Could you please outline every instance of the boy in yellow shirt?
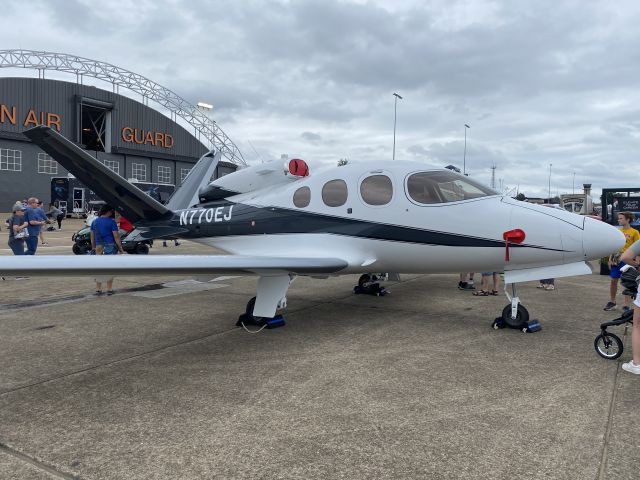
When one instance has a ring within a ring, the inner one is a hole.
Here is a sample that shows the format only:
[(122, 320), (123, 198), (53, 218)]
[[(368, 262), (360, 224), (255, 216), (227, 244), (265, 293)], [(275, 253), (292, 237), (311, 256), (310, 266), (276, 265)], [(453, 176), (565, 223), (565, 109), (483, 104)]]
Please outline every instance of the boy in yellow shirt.
[[(610, 284), (610, 301), (605, 305), (604, 310), (609, 311), (616, 309), (616, 299), (618, 282), (621, 275), (620, 269), (625, 263), (620, 261), (620, 255), (629, 248), (629, 246), (640, 239), (640, 233), (635, 229), (630, 226), (630, 222), (634, 219), (634, 214), (630, 212), (620, 212), (618, 215), (618, 222), (625, 237), (626, 241), (624, 246), (618, 253), (610, 255), (608, 265), (609, 263), (611, 281)], [(624, 302), (623, 311), (630, 310), (630, 296), (624, 296)]]

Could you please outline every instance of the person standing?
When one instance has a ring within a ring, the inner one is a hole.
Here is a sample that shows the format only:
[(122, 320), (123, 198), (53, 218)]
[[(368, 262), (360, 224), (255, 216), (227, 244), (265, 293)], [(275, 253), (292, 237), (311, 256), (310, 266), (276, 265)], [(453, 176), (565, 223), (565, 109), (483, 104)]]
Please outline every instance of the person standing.
[(48, 212), (51, 216), (52, 219), (55, 219), (58, 225), (58, 230), (61, 230), (61, 225), (62, 221), (65, 217), (65, 216), (64, 212), (55, 206), (55, 204), (51, 203), (50, 205), (49, 212)]
[(20, 203), (14, 205), (12, 209), (12, 216), (10, 217), (8, 222), (9, 226), (9, 231), (8, 244), (14, 255), (25, 255), (25, 240), (23, 236), (28, 230), (28, 224), (24, 217), (25, 213), (24, 207)]
[[(622, 254), (635, 242), (640, 240), (640, 233), (629, 225), (634, 217), (632, 212), (620, 212), (617, 216), (618, 222), (625, 237), (626, 241), (620, 252), (613, 254), (609, 257), (610, 277), (611, 277), (610, 288), (610, 301), (605, 305), (604, 310), (609, 311), (616, 309), (616, 299), (618, 282), (621, 275), (620, 268), (625, 265), (620, 259)], [(630, 297), (624, 295), (624, 305), (623, 310), (630, 310)]]
[[(628, 362), (622, 364), (622, 369), (633, 374), (640, 374), (640, 291), (636, 296), (634, 302), (633, 318), (631, 335), (632, 353), (632, 359)], [(622, 254), (620, 260), (625, 263), (637, 268), (640, 262), (636, 261), (640, 253), (640, 241), (636, 241)]]
[[(473, 292), (473, 296), (490, 296), (488, 295), (496, 296), (500, 293), (498, 291), (500, 280), (500, 276), (498, 272), (482, 272), (481, 285), (481, 290)], [(489, 280), (492, 279), (492, 290), (489, 289)]]
[[(50, 221), (45, 213), (43, 208), (43, 204), (42, 200), (38, 200), (37, 203), (38, 214), (42, 216), (44, 218), (45, 222), (46, 223), (50, 223)], [(45, 240), (44, 233), (45, 229), (41, 228), (40, 230), (39, 237), (41, 245), (46, 246), (48, 246), (48, 244)]]
[[(99, 215), (91, 224), (91, 246), (97, 255), (112, 255), (120, 253), (124, 254), (120, 236), (118, 230), (118, 226), (114, 219), (114, 208), (108, 205), (103, 205), (100, 210)], [(107, 280), (107, 295), (113, 295), (113, 276)], [(96, 288), (95, 295), (103, 295), (102, 282), (96, 279)]]
[(46, 216), (43, 210), (38, 208), (37, 204), (38, 202), (37, 198), (33, 197), (30, 197), (27, 202), (28, 206), (25, 212), (25, 220), (29, 223), (28, 230), (29, 236), (26, 240), (27, 250), (25, 254), (28, 255), (35, 255), (38, 245), (38, 241), (41, 228), (46, 222)]

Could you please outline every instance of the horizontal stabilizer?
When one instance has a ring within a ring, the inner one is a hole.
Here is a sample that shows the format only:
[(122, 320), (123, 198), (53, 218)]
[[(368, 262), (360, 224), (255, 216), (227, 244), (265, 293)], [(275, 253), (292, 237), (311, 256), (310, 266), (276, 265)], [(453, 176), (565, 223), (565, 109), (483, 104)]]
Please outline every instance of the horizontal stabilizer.
[(233, 274), (242, 275), (280, 275), (284, 273), (308, 274), (317, 273), (337, 273), (348, 265), (344, 260), (335, 258), (300, 258), (223, 255), (129, 255), (107, 256), (85, 255), (78, 256), (62, 255), (44, 255), (40, 256), (0, 256), (0, 276), (91, 276), (181, 275)]
[(124, 216), (133, 223), (143, 220), (158, 220), (171, 217), (171, 211), (117, 174), (106, 167), (95, 158), (63, 136), (46, 126), (37, 126), (22, 133), (35, 144), (48, 154), (102, 199), (114, 207)]
[(509, 284), (535, 280), (590, 274), (593, 272), (590, 265), (585, 262), (577, 262), (566, 264), (515, 270), (505, 270), (504, 275), (504, 281)]

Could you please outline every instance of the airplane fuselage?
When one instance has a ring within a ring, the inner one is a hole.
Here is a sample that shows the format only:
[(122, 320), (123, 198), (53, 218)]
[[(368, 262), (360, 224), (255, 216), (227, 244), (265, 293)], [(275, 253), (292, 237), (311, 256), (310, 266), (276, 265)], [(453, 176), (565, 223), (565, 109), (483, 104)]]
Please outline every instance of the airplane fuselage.
[[(431, 272), (494, 271), (578, 262), (602, 257), (617, 248), (618, 241), (610, 226), (586, 217), (521, 202), (490, 192), (480, 192), (476, 198), (465, 198), (464, 188), (442, 181), (440, 185), (446, 185), (448, 198), (426, 199), (410, 182), (436, 171), (406, 162), (382, 163), (378, 166), (359, 164), (348, 165), (289, 183), (233, 196), (224, 200), (204, 203), (192, 208), (176, 211), (167, 226), (182, 230), (181, 236), (234, 254), (283, 256), (324, 257), (328, 252), (346, 260), (349, 266), (342, 273), (369, 271), (389, 271), (409, 273)], [(388, 196), (380, 200), (366, 195), (363, 185), (372, 177), (385, 178)], [(505, 261), (506, 247), (503, 233), (520, 228), (525, 234), (524, 242), (510, 245), (509, 261)], [(340, 185), (342, 197), (336, 202), (326, 194), (327, 185), (333, 186)], [(294, 197), (302, 190), (309, 194), (301, 207)]]

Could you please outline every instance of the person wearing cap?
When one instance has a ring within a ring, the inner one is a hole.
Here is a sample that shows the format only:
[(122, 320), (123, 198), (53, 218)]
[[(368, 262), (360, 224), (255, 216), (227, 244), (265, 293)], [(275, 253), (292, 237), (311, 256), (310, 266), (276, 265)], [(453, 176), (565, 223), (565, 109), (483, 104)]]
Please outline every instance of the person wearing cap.
[(8, 244), (15, 255), (25, 255), (25, 238), (16, 238), (16, 234), (20, 234), (24, 231), (28, 229), (28, 222), (24, 219), (25, 210), (22, 204), (14, 204), (12, 211), (12, 215), (8, 221), (9, 231)]
[(27, 247), (26, 255), (35, 255), (38, 245), (38, 241), (41, 228), (46, 222), (47, 218), (42, 209), (38, 207), (38, 198), (32, 197), (27, 200), (28, 206), (25, 212), (25, 219), (29, 224), (28, 228), (29, 236), (26, 241)]

